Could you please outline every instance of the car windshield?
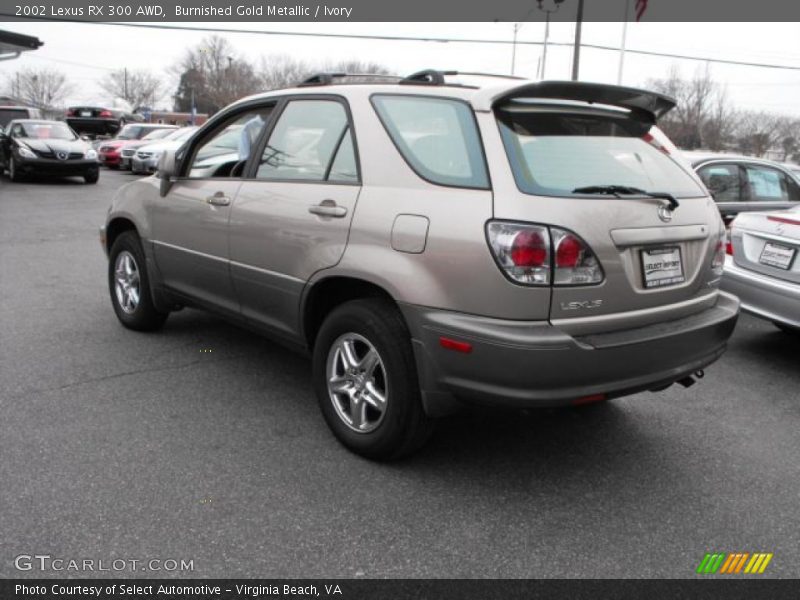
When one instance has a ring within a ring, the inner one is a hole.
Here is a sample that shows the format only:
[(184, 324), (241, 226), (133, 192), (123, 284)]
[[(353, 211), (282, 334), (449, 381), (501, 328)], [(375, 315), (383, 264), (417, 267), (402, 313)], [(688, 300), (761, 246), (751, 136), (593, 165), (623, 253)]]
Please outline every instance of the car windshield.
[(140, 125), (125, 125), (116, 137), (122, 140), (129, 140), (140, 139), (148, 132), (152, 131), (152, 129), (144, 127)]
[(156, 140), (165, 138), (172, 134), (175, 130), (171, 128), (166, 128), (162, 129), (157, 129), (147, 134), (140, 139), (144, 140)]
[(71, 140), (78, 138), (66, 124), (58, 122), (26, 122), (21, 124), (23, 132), (22, 137), (40, 139)]
[[(654, 192), (668, 193), (677, 198), (702, 197), (705, 193), (689, 173), (671, 157), (669, 149), (658, 141), (664, 137), (656, 127), (633, 118), (629, 113), (593, 110), (515, 102), (496, 110), (496, 114), (503, 140), (518, 188), (525, 193), (545, 196), (568, 197), (596, 195), (585, 190), (590, 188), (599, 189), (605, 186), (623, 186)], [(597, 191), (598, 198), (604, 193)]]
[(187, 139), (196, 131), (197, 127), (186, 127), (175, 130), (172, 130), (168, 136), (166, 136), (166, 139), (174, 141), (183, 141)]

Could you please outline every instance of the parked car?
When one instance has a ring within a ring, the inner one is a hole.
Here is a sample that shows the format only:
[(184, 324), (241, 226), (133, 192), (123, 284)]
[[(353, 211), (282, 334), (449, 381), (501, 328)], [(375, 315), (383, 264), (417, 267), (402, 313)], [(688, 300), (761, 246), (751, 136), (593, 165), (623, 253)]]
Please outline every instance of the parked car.
[(740, 214), (733, 222), (731, 229), (732, 250), (726, 261), (722, 287), (740, 297), (742, 310), (771, 321), (787, 332), (800, 333), (800, 240), (800, 206), (788, 211), (765, 213), (756, 212)]
[(36, 108), (21, 106), (4, 106), (0, 105), (0, 128), (5, 128), (12, 120), (25, 119), (41, 119), (42, 115), (40, 110)]
[(792, 163), (781, 163), (782, 166), (790, 171), (791, 174), (800, 182), (800, 165)]
[(155, 172), (161, 153), (168, 148), (176, 150), (198, 129), (193, 126), (187, 126), (173, 131), (159, 141), (136, 144), (129, 145), (123, 149), (123, 159), (127, 158), (126, 154), (130, 154), (131, 171), (134, 173), (150, 173)]
[(783, 164), (761, 159), (732, 155), (685, 152), (684, 156), (688, 159), (711, 193), (724, 219), (729, 223), (739, 212), (781, 210), (800, 205), (800, 178)]
[(66, 122), (78, 133), (92, 136), (105, 135), (114, 136), (129, 123), (135, 123), (144, 121), (143, 116), (124, 109), (89, 105), (91, 106), (76, 106), (68, 108), (65, 115)]
[(17, 182), (27, 177), (48, 175), (59, 176), (82, 176), (87, 183), (95, 184), (98, 180), (99, 170), (96, 152), (63, 122), (42, 120), (14, 120), (9, 123), (7, 128), (0, 135), (0, 172), (6, 170), (11, 181)]
[(171, 126), (152, 130), (139, 140), (126, 140), (125, 143), (118, 147), (118, 151), (120, 158), (118, 165), (120, 169), (127, 170), (131, 168), (131, 161), (137, 149), (145, 145), (151, 144), (159, 140), (166, 139), (180, 130), (177, 126)]
[(154, 132), (166, 129), (173, 130), (177, 129), (177, 126), (162, 124), (132, 124), (124, 127), (115, 138), (107, 140), (98, 145), (98, 153), (101, 163), (107, 167), (112, 168), (119, 168), (122, 159), (121, 152), (122, 148), (129, 143), (138, 141), (150, 134)]
[[(324, 418), (337, 438), (355, 453), (383, 460), (409, 453), (426, 441), (434, 419), (470, 402), (521, 408), (590, 403), (679, 383), (685, 385), (723, 353), (738, 316), (738, 299), (718, 290), (724, 262), (724, 226), (703, 184), (654, 123), (675, 101), (654, 92), (585, 82), (534, 82), (521, 79), (460, 77), (476, 85), (452, 85), (449, 74), (429, 70), (389, 84), (334, 85), (339, 75), (318, 76), (297, 87), (248, 97), (216, 113), (180, 150), (163, 152), (157, 177), (135, 180), (117, 191), (100, 236), (109, 258), (108, 279), (112, 307), (123, 326), (141, 331), (161, 328), (171, 311), (183, 306), (207, 308), (312, 355), (313, 383)], [(209, 171), (203, 164), (212, 156), (226, 156), (226, 164)], [(237, 143), (216, 147), (234, 129)]]

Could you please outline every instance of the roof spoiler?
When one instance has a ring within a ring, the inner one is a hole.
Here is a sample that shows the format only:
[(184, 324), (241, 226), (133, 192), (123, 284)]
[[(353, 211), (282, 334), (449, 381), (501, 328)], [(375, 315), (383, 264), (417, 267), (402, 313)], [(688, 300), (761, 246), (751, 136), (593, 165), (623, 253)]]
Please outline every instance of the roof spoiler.
[(523, 97), (571, 100), (622, 107), (637, 113), (643, 114), (653, 121), (660, 118), (677, 105), (675, 100), (663, 94), (640, 89), (605, 84), (567, 81), (544, 81), (524, 85), (505, 90), (493, 97), (481, 98), (483, 106), (475, 106), (476, 110), (489, 110), (504, 102)]

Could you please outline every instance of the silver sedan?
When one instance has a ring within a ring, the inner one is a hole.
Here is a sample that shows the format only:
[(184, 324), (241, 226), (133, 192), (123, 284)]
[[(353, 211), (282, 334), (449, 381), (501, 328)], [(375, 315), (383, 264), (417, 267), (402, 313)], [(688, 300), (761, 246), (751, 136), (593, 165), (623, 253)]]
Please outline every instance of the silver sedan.
[(742, 310), (772, 321), (783, 330), (796, 333), (800, 332), (800, 234), (800, 206), (787, 211), (767, 213), (740, 213), (733, 222), (731, 230), (731, 242), (726, 260), (722, 288), (740, 297)]

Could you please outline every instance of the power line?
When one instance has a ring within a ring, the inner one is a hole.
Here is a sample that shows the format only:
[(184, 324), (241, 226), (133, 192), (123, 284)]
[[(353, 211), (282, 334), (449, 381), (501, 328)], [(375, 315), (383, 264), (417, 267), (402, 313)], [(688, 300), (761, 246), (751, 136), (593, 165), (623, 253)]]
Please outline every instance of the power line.
[[(544, 41), (487, 39), (471, 38), (453, 38), (410, 36), (398, 36), (367, 34), (350, 34), (307, 32), (293, 32), (270, 30), (236, 29), (207, 27), (194, 27), (178, 25), (155, 25), (143, 23), (108, 22), (84, 21), (76, 19), (52, 19), (32, 17), (17, 20), (29, 20), (49, 22), (69, 22), (82, 24), (163, 30), (189, 31), (193, 32), (304, 37), (375, 40), (380, 41), (401, 41), (443, 43), (459, 43), (509, 45), (515, 44), (532, 46), (544, 46)], [(796, 71), (800, 71), (800, 66), (795, 66), (758, 62), (722, 59), (705, 56), (697, 56), (626, 48), (626, 53), (701, 62)], [(583, 43), (581, 47), (599, 50), (619, 52), (619, 47), (599, 44)], [(565, 47), (571, 47), (573, 42), (557, 42), (549, 41), (549, 45)], [(15, 17), (15, 15), (0, 12), (1, 17)]]

